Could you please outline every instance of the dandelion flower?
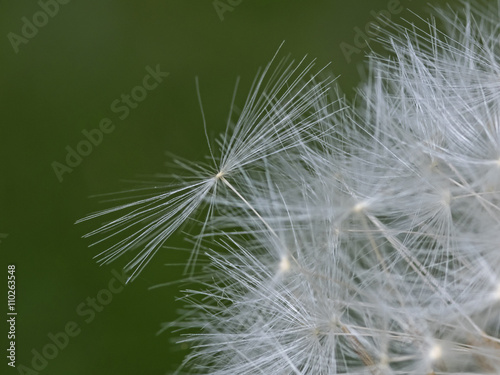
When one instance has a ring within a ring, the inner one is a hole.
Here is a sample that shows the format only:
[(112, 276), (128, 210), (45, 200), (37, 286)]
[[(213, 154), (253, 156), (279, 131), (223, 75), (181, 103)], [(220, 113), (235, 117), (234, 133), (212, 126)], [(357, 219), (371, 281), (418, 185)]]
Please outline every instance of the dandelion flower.
[(177, 373), (225, 375), (265, 374), (288, 375), (369, 374), (373, 375), (500, 374), (500, 32), (500, 7), (481, 2), (473, 6), (464, 1), (462, 11), (438, 10), (442, 26), (431, 20), (427, 30), (392, 25), (381, 38), (391, 57), (373, 54), (368, 61), (369, 74), (352, 103), (328, 88), (333, 78), (320, 79), (311, 64), (281, 62), (273, 73), (269, 66), (257, 77), (242, 112), (218, 142), (220, 157), (211, 154), (213, 166), (179, 162), (192, 174), (176, 187), (88, 217), (127, 212), (91, 233), (110, 239), (132, 226), (136, 232), (109, 247), (101, 256), (107, 263), (128, 250), (140, 250), (128, 267), (140, 271), (178, 226), (205, 209), (199, 236), (195, 236), (194, 253), (203, 248), (209, 261), (198, 276), (198, 284), (185, 291), (186, 317), (171, 325), (182, 331), (180, 339), (192, 349)]

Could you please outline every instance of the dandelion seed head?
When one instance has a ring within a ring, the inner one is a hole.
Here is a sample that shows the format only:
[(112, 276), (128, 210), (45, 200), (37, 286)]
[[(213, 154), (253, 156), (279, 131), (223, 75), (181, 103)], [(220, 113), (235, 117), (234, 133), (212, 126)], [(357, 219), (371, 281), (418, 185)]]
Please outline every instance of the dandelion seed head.
[(378, 38), (393, 53), (390, 58), (373, 54), (368, 63), (369, 75), (352, 104), (337, 93), (327, 94), (330, 78), (320, 81), (312, 63), (280, 61), (275, 72), (268, 66), (257, 76), (238, 119), (228, 121), (227, 131), (219, 138), (219, 149), (209, 147), (214, 166), (180, 162), (193, 176), (182, 179), (178, 189), (158, 195), (158, 190), (136, 202), (106, 212), (122, 211), (126, 214), (94, 231), (112, 237), (131, 228), (133, 233), (104, 253), (109, 262), (129, 250), (140, 249), (131, 264), (141, 269), (174, 231), (182, 227), (186, 221), (205, 213), (193, 252), (206, 240), (209, 249), (213, 239), (224, 251), (208, 250), (208, 263), (201, 273), (198, 289), (192, 288), (185, 295), (187, 314), (176, 326), (187, 331), (182, 340), (193, 349), (183, 365), (196, 374), (228, 375), (281, 374), (307, 375), (326, 374), (500, 374), (500, 313), (499, 254), (500, 203), (497, 153), (500, 136), (500, 84), (494, 79), (500, 70), (500, 10), (481, 1), (470, 4), (464, 0), (464, 11), (437, 11), (447, 27), (441, 31), (432, 20), (425, 28), (392, 25)]
[[(216, 375), (290, 374), (299, 375), (332, 374), (473, 374), (500, 373), (500, 286), (495, 286), (500, 258), (498, 247), (500, 220), (500, 198), (498, 192), (497, 154), (499, 135), (500, 85), (490, 79), (500, 71), (499, 9), (465, 3), (464, 12), (440, 12), (447, 30), (441, 30), (430, 20), (426, 28), (392, 25), (379, 38), (394, 56), (372, 55), (368, 63), (369, 73), (354, 102), (334, 97), (335, 105), (329, 105), (330, 97), (298, 85), (293, 101), (282, 103), (265, 89), (259, 92), (269, 106), (260, 114), (266, 122), (246, 123), (235, 136), (226, 137), (221, 167), (227, 174), (215, 174), (234, 194), (224, 195), (221, 222), (242, 230), (227, 234), (229, 258), (219, 255), (213, 267), (214, 286), (203, 284), (199, 302), (186, 297), (200, 316), (184, 324), (187, 329), (201, 330), (201, 334), (187, 335), (194, 348), (186, 363), (201, 372)], [(256, 103), (261, 96), (252, 93), (250, 101)]]

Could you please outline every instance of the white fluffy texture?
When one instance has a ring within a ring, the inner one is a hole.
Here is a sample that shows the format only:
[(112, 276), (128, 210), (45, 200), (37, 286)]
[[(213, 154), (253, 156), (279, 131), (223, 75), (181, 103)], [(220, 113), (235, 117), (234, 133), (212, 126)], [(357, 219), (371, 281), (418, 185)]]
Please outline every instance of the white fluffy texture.
[[(187, 330), (181, 340), (193, 349), (178, 373), (226, 375), (313, 374), (500, 374), (500, 139), (500, 17), (498, 7), (466, 5), (462, 13), (442, 12), (445, 35), (431, 22), (427, 31), (395, 27), (383, 39), (393, 58), (371, 57), (369, 79), (359, 91), (358, 100), (348, 108), (343, 99), (333, 101), (325, 92), (324, 84), (300, 83), (286, 72), (278, 90), (263, 92), (257, 85), (232, 134), (223, 135), (221, 164), (216, 165), (210, 187), (189, 188), (210, 208), (207, 222), (219, 238), (208, 253), (211, 262), (199, 289), (186, 291), (187, 315), (176, 327)], [(165, 234), (179, 226), (163, 220)], [(185, 220), (179, 208), (174, 220)], [(188, 215), (202, 204), (189, 205)]]
[[(77, 221), (80, 222), (121, 212), (123, 216), (111, 220), (83, 237), (101, 235), (100, 239), (92, 245), (115, 240), (108, 248), (98, 255), (100, 263), (108, 264), (129, 251), (140, 249), (138, 254), (131, 259), (124, 270), (132, 272), (129, 280), (135, 279), (165, 242), (187, 219), (207, 205), (207, 220), (212, 216), (215, 198), (221, 186), (234, 191), (231, 184), (226, 178), (245, 178), (240, 175), (247, 169), (254, 167), (267, 157), (293, 148), (304, 139), (312, 138), (313, 128), (321, 119), (322, 108), (318, 108), (318, 113), (308, 113), (311, 107), (317, 106), (332, 80), (328, 78), (315, 84), (314, 79), (321, 72), (311, 73), (314, 63), (306, 64), (305, 58), (296, 63), (285, 58), (276, 64), (275, 71), (270, 71), (272, 61), (254, 81), (251, 92), (235, 124), (228, 118), (226, 133), (218, 143), (222, 155), (218, 161), (211, 154), (213, 165), (195, 164), (177, 159), (176, 164), (192, 175), (188, 177), (175, 176), (178, 181), (175, 185), (162, 186), (163, 176), (154, 176), (153, 186), (134, 190), (136, 199), (129, 203), (97, 212)], [(192, 262), (196, 261), (199, 242), (190, 257)], [(116, 236), (123, 236), (117, 243)]]

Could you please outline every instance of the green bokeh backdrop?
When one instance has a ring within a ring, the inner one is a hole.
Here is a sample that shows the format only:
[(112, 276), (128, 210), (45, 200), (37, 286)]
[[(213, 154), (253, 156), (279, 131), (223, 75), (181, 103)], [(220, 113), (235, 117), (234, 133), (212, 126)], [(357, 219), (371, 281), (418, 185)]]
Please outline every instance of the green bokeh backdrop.
[[(62, 331), (68, 322), (75, 321), (82, 330), (39, 374), (65, 375), (110, 374), (164, 374), (178, 365), (185, 353), (172, 343), (173, 335), (168, 332), (156, 335), (162, 323), (176, 318), (178, 286), (147, 290), (151, 286), (179, 279), (182, 268), (166, 267), (164, 263), (185, 262), (186, 254), (161, 251), (137, 281), (127, 286), (88, 324), (76, 311), (78, 306), (107, 286), (112, 277), (112, 269), (119, 270), (123, 262), (98, 268), (93, 257), (99, 249), (86, 247), (91, 243), (80, 236), (97, 226), (98, 221), (74, 226), (75, 220), (102, 207), (91, 195), (116, 191), (125, 188), (120, 181), (148, 173), (167, 172), (165, 151), (194, 160), (201, 160), (208, 152), (195, 90), (195, 77), (199, 76), (202, 97), (210, 134), (215, 135), (223, 130), (236, 77), (241, 76), (239, 105), (258, 69), (267, 63), (284, 39), (283, 53), (299, 58), (306, 54), (317, 59), (319, 67), (331, 63), (329, 69), (340, 76), (339, 83), (348, 94), (359, 79), (359, 66), (367, 49), (353, 55), (348, 63), (340, 48), (342, 42), (354, 45), (355, 27), (363, 28), (374, 19), (372, 11), (387, 10), (396, 0), (345, 0), (294, 1), (244, 0), (220, 19), (211, 0), (187, 1), (73, 0), (60, 7), (59, 12), (15, 53), (7, 35), (11, 32), (21, 35), (22, 17), (32, 18), (41, 6), (35, 1), (0, 1), (0, 93), (1, 133), (0, 232), (9, 235), (0, 242), (1, 266), (2, 314), (6, 314), (7, 263), (17, 265), (17, 363), (30, 367), (34, 350), (40, 352), (50, 340), (48, 334)], [(75, 147), (83, 138), (82, 130), (96, 128), (103, 117), (113, 118), (116, 127), (72, 172), (63, 175), (63, 181), (59, 182), (51, 166), (54, 161), (64, 162), (67, 146)], [(110, 109), (111, 103), (140, 83), (146, 73), (145, 67), (158, 65), (171, 74), (122, 122)], [(415, 19), (411, 12), (427, 17), (426, 1), (399, 0), (403, 10), (392, 18), (398, 21)], [(0, 340), (3, 354), (7, 346), (7, 326), (4, 322)], [(8, 367), (2, 354), (0, 373), (15, 374), (19, 372)], [(171, 240), (171, 246), (190, 246), (179, 236)]]

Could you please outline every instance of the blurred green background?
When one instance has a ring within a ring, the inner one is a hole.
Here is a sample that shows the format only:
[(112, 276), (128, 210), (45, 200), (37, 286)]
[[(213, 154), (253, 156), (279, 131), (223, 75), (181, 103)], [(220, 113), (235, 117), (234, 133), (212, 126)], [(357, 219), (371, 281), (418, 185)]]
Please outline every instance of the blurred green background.
[[(243, 0), (199, 1), (61, 0), (57, 9), (52, 8), (53, 17), (40, 15), (41, 5), (36, 1), (0, 1), (0, 94), (1, 132), (0, 234), (2, 313), (7, 314), (7, 264), (16, 264), (17, 289), (16, 362), (32, 369), (33, 351), (41, 353), (51, 341), (49, 335), (63, 331), (68, 322), (75, 322), (80, 330), (40, 371), (26, 372), (9, 368), (4, 354), (0, 368), (0, 373), (61, 374), (164, 374), (176, 368), (185, 353), (172, 342), (173, 334), (168, 332), (157, 335), (162, 323), (174, 320), (180, 304), (174, 300), (181, 294), (176, 286), (147, 290), (151, 286), (179, 279), (182, 268), (165, 267), (165, 263), (185, 262), (187, 255), (162, 250), (136, 281), (114, 295), (111, 301), (88, 324), (77, 308), (106, 289), (123, 262), (100, 268), (93, 258), (101, 248), (87, 248), (91, 241), (80, 236), (98, 226), (99, 220), (74, 226), (76, 220), (103, 207), (92, 195), (117, 191), (126, 187), (121, 181), (143, 174), (168, 173), (165, 151), (193, 160), (201, 160), (208, 153), (195, 88), (195, 77), (199, 76), (202, 97), (210, 134), (214, 136), (223, 130), (236, 78), (241, 75), (238, 103), (240, 107), (259, 66), (266, 65), (283, 40), (282, 53), (299, 58), (306, 54), (317, 59), (319, 67), (328, 64), (345, 92), (350, 93), (359, 79), (359, 66), (369, 48), (362, 48), (346, 57), (341, 48), (355, 47), (357, 28), (363, 30), (379, 11), (398, 10), (390, 16), (398, 22), (417, 18), (411, 12), (427, 17), (426, 2), (414, 0), (300, 1)], [(64, 173), (60, 183), (52, 167), (54, 161), (65, 163), (66, 146), (75, 147), (83, 139), (82, 130), (97, 128), (102, 118), (111, 118), (116, 127), (69, 173)], [(142, 82), (148, 65), (171, 74), (121, 121), (109, 106)], [(34, 36), (22, 40), (24, 17), (32, 23), (34, 18), (41, 25)], [(5, 318), (0, 340), (3, 354), (8, 345)], [(171, 246), (189, 246), (180, 235), (170, 241)], [(54, 0), (41, 0), (44, 5)]]

